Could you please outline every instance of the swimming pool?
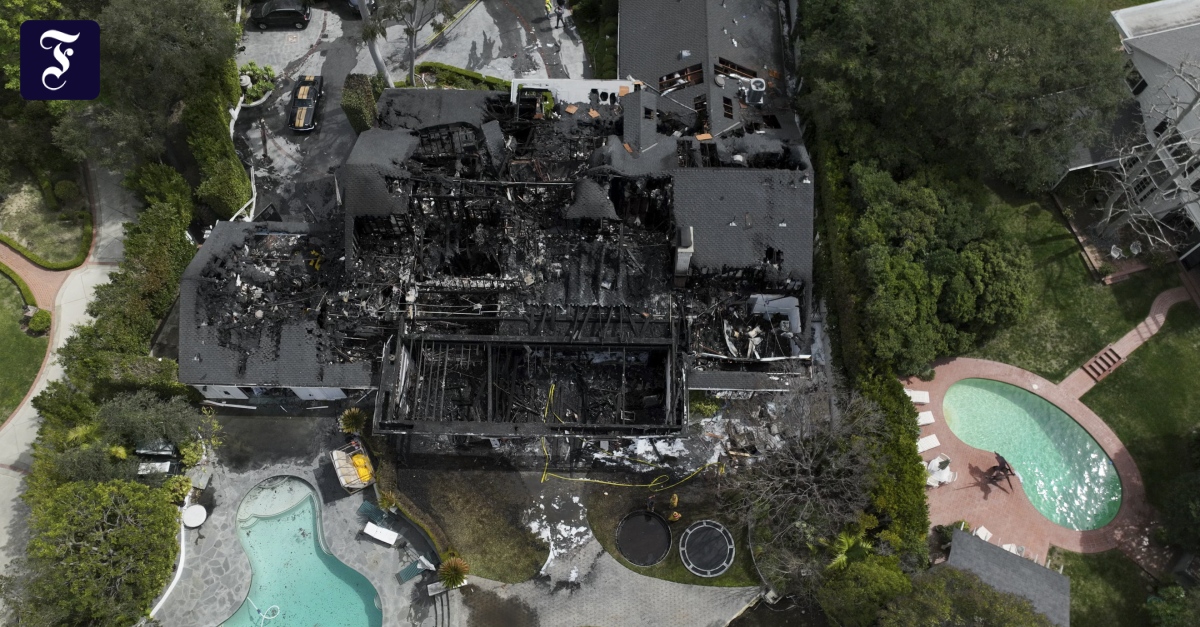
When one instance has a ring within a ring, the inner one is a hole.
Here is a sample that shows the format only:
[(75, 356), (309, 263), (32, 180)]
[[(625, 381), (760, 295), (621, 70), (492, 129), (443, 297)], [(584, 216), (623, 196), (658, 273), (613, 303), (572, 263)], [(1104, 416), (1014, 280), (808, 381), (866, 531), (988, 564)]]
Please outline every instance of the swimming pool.
[(237, 511), (238, 536), (254, 570), (248, 597), (223, 627), (257, 627), (260, 623), (259, 608), (268, 618), (277, 612), (274, 619), (264, 621), (264, 625), (344, 626), (382, 627), (382, 613), (377, 604), (377, 591), (364, 576), (341, 562), (324, 548), (315, 491), (308, 483), (296, 477), (275, 477), (257, 485), (243, 499)]
[(1092, 437), (1070, 416), (1046, 400), (1021, 388), (1006, 383), (983, 379), (965, 379), (951, 385), (943, 400), (943, 413), (947, 424), (957, 437), (970, 446), (1002, 454), (1021, 476), (1023, 489), (1036, 509), (1050, 520), (1062, 526), (1077, 530), (1097, 529), (1112, 521), (1121, 505), (1121, 482), (1110, 459)]

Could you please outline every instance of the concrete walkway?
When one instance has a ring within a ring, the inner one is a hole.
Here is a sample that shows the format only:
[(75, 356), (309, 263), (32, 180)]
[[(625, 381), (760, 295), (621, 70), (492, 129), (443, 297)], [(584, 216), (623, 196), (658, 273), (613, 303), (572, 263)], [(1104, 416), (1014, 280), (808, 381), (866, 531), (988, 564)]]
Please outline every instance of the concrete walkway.
[[(105, 283), (122, 257), (123, 224), (137, 215), (137, 199), (120, 185), (120, 174), (101, 173), (93, 179), (96, 226), (91, 253), (87, 261), (76, 269), (62, 272), (36, 271), (21, 275), (33, 287), (32, 277), (45, 293), (36, 296), (42, 307), (53, 308), (53, 323), (48, 351), (40, 372), (23, 402), (0, 427), (0, 573), (12, 559), (23, 554), (28, 535), (27, 522), (28, 510), (18, 498), (24, 489), (23, 477), (32, 463), (31, 446), (37, 434), (38, 416), (30, 401), (52, 381), (63, 377), (63, 368), (52, 358), (71, 334), (73, 326), (88, 322), (86, 307), (94, 295), (96, 286)], [(12, 267), (2, 253), (12, 251), (0, 245), (0, 259)], [(104, 251), (104, 257), (97, 259), (97, 251)]]
[[(960, 474), (958, 481), (927, 491), (931, 525), (943, 525), (964, 519), (974, 527), (985, 526), (994, 534), (990, 542), (996, 544), (1012, 543), (1027, 547), (1027, 556), (1035, 555), (1042, 564), (1051, 545), (1077, 552), (1092, 553), (1118, 548), (1149, 573), (1163, 573), (1169, 564), (1170, 553), (1151, 543), (1152, 531), (1157, 524), (1155, 513), (1146, 501), (1142, 477), (1129, 451), (1107, 424), (1089, 408), (1059, 386), (1035, 374), (1010, 365), (981, 359), (957, 358), (937, 363), (934, 381), (924, 382), (914, 377), (903, 381), (905, 388), (929, 392), (930, 402), (919, 409), (934, 412), (935, 423), (922, 428), (921, 436), (936, 435), (941, 445), (921, 455), (926, 462), (941, 454), (947, 455)], [(946, 392), (954, 383), (967, 378), (991, 379), (1014, 385), (1043, 398), (1068, 414), (1086, 430), (1112, 461), (1121, 481), (1122, 499), (1119, 511), (1111, 522), (1100, 529), (1079, 531), (1056, 525), (1036, 510), (1017, 481), (1013, 481), (1013, 489), (986, 481), (986, 470), (996, 463), (994, 453), (974, 448), (961, 441), (947, 425), (942, 405)]]
[[(1108, 372), (1120, 366), (1129, 355), (1159, 331), (1165, 322), (1169, 309), (1177, 304), (1191, 299), (1186, 288), (1181, 286), (1163, 291), (1153, 301), (1149, 315), (1133, 329), (1116, 342), (1102, 350), (1102, 353), (1111, 349), (1121, 361), (1112, 367)], [(1076, 399), (1080, 398), (1096, 384), (1097, 380), (1082, 367), (1066, 377), (1058, 386), (1062, 393)]]

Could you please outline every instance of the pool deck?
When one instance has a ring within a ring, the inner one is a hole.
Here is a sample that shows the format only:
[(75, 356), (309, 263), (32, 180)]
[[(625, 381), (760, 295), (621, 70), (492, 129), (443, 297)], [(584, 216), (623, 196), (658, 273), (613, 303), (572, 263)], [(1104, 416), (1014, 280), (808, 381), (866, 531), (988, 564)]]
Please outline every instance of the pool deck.
[[(937, 362), (935, 379), (927, 383), (914, 377), (902, 381), (906, 389), (928, 391), (930, 404), (918, 406), (918, 411), (933, 411), (935, 423), (921, 428), (921, 436), (936, 435), (941, 445), (922, 454), (925, 462), (945, 453), (951, 460), (951, 469), (959, 473), (957, 481), (927, 490), (931, 524), (936, 525), (965, 520), (974, 528), (985, 526), (993, 535), (990, 541), (998, 545), (1011, 543), (1026, 547), (1026, 555), (1044, 563), (1051, 544), (1073, 552), (1093, 553), (1118, 548), (1147, 571), (1156, 574), (1166, 571), (1170, 555), (1150, 542), (1151, 532), (1156, 524), (1156, 513), (1146, 502), (1142, 477), (1130, 453), (1104, 421), (1078, 399), (1074, 393), (1028, 371), (998, 362), (969, 358), (957, 358)], [(991, 379), (1018, 386), (1051, 402), (1075, 419), (1097, 442), (1113, 462), (1122, 483), (1122, 501), (1118, 513), (1109, 524), (1097, 530), (1075, 531), (1055, 524), (1035, 510), (1015, 476), (1011, 490), (1006, 482), (996, 486), (985, 480), (987, 470), (996, 464), (994, 453), (969, 446), (956, 437), (945, 421), (942, 405), (946, 392), (954, 383), (967, 378)]]
[[(220, 625), (242, 605), (251, 583), (251, 566), (236, 534), (236, 510), (246, 493), (263, 480), (280, 475), (292, 475), (305, 480), (316, 489), (318, 501), (324, 501), (321, 487), (325, 461), (319, 457), (308, 463), (275, 464), (245, 472), (234, 472), (219, 464), (214, 468), (215, 506), (201, 528), (185, 531), (186, 558), (180, 580), (155, 617), (161, 624), (200, 627)], [(362, 493), (319, 503), (325, 545), (337, 558), (368, 578), (379, 594), (385, 624), (435, 625), (437, 617), (413, 600), (425, 596), (420, 577), (400, 585), (395, 574), (415, 558), (408, 554), (412, 549), (389, 548), (360, 533), (365, 523), (356, 511), (363, 500)]]

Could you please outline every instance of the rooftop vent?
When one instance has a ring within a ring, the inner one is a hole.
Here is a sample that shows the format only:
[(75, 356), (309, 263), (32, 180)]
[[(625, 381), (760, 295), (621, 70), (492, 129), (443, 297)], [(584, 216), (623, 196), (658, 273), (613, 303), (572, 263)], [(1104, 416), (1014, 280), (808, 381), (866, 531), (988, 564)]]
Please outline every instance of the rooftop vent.
[(750, 81), (750, 89), (747, 96), (747, 103), (753, 105), (763, 105), (767, 85), (765, 80), (761, 78), (755, 78)]

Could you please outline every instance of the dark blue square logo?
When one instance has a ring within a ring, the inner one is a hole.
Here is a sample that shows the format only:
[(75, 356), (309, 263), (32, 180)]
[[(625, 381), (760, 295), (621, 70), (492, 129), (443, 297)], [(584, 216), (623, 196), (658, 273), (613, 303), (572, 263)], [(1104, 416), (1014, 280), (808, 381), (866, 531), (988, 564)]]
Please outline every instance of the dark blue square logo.
[(22, 97), (28, 100), (92, 100), (98, 98), (100, 91), (100, 30), (97, 22), (89, 20), (27, 20), (20, 25), (20, 88)]

